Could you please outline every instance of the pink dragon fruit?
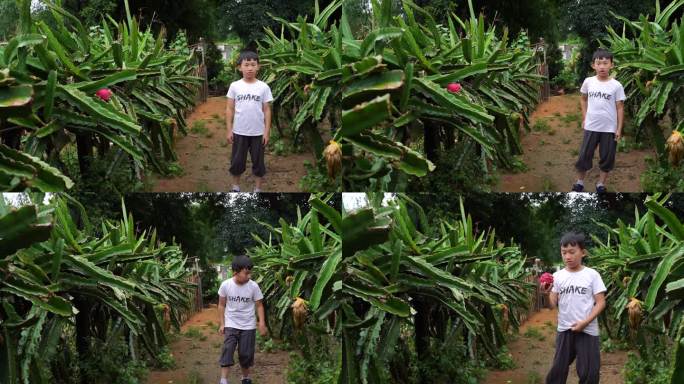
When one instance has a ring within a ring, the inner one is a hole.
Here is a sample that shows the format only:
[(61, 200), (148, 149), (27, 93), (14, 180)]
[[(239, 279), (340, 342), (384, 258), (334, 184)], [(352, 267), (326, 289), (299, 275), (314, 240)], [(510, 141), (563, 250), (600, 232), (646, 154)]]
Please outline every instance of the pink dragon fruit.
[(112, 94), (113, 94), (111, 90), (106, 88), (102, 88), (104, 89), (101, 89), (96, 92), (96, 96), (100, 98), (102, 100), (106, 102), (111, 98)]
[(461, 86), (459, 83), (449, 83), (447, 86), (447, 90), (451, 93), (456, 93), (460, 92), (462, 87)]
[(545, 272), (539, 277), (539, 281), (542, 286), (545, 290), (548, 286), (553, 284), (553, 275), (547, 272)]

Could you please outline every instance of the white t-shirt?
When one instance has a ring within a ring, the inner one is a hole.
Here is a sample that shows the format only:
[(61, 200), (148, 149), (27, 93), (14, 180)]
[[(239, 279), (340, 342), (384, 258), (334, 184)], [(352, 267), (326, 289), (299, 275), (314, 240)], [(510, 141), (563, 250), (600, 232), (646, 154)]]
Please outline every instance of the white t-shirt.
[[(560, 333), (571, 328), (573, 323), (586, 319), (591, 312), (595, 304), (594, 295), (606, 291), (606, 288), (598, 272), (591, 268), (584, 266), (581, 271), (571, 272), (565, 269), (559, 270), (553, 274), (554, 279), (552, 291), (559, 294), (558, 303), (559, 312), (558, 317), (558, 325), (557, 329)], [(583, 332), (595, 336), (599, 336), (598, 322), (596, 318), (584, 328)]]
[(617, 129), (617, 113), (616, 102), (625, 100), (626, 98), (623, 87), (620, 82), (612, 78), (606, 81), (599, 81), (596, 75), (585, 79), (581, 87), (580, 93), (588, 95), (588, 103), (584, 129), (590, 131), (615, 133)]
[(269, 86), (262, 81), (258, 80), (252, 83), (245, 82), (243, 78), (230, 84), (227, 97), (235, 100), (235, 112), (233, 124), (233, 133), (246, 136), (259, 136), (264, 134), (265, 124), (263, 109), (263, 104), (273, 101), (273, 97)]
[(247, 330), (256, 329), (256, 322), (255, 305), (256, 301), (263, 299), (263, 295), (257, 283), (251, 280), (242, 285), (237, 284), (232, 277), (222, 283), (218, 291), (219, 297), (227, 297), (224, 318), (225, 327), (228, 327), (243, 330)]

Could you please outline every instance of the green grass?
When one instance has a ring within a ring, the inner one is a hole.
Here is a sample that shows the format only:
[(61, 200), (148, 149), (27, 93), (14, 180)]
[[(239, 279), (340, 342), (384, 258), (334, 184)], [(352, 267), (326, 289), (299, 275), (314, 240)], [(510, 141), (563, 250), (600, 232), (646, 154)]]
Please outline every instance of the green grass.
[(543, 383), (543, 379), (539, 373), (535, 371), (529, 371), (526, 380), (526, 384), (539, 384)]
[(562, 142), (562, 144), (566, 145), (571, 143), (571, 139), (563, 139)]
[(191, 372), (188, 373), (186, 378), (185, 379), (184, 383), (187, 384), (204, 384), (204, 381), (200, 373), (197, 369), (193, 368)]
[(546, 338), (537, 327), (530, 326), (523, 335), (524, 337), (534, 339), (541, 341), (544, 341)]
[(209, 192), (209, 187), (207, 182), (205, 181), (199, 181), (197, 185), (197, 192)]
[(184, 336), (195, 339), (199, 339), (204, 336), (201, 330), (197, 327), (192, 326), (188, 328), (184, 334)]
[(184, 170), (180, 164), (176, 162), (171, 162), (173, 163), (169, 163), (167, 167), (167, 171), (169, 175), (174, 177), (181, 176), (184, 174)]
[(214, 133), (211, 133), (206, 125), (206, 122), (202, 120), (197, 120), (192, 123), (190, 130), (191, 133), (201, 135), (207, 137), (212, 137)]
[(546, 119), (537, 119), (533, 125), (532, 130), (536, 132), (547, 132), (551, 130), (551, 128)]
[(578, 112), (574, 113), (570, 113), (560, 117), (561, 121), (567, 124), (571, 124), (573, 122), (580, 122), (581, 120), (581, 114)]

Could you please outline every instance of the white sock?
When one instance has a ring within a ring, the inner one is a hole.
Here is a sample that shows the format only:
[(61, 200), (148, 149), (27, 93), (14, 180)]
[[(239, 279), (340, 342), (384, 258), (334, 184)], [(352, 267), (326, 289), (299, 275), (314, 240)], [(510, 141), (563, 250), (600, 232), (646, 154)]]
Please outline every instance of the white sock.
[(256, 188), (255, 187), (254, 192), (257, 193), (261, 192), (261, 189), (260, 188)]
[(583, 186), (584, 184), (583, 180), (579, 179), (578, 179), (576, 183)]
[(226, 378), (221, 378), (220, 380), (220, 384), (228, 384), (228, 379)]
[(240, 191), (240, 187), (237, 185), (233, 185), (232, 188), (232, 190), (240, 192), (238, 191)]
[(604, 184), (600, 182), (599, 182), (595, 185), (598, 187), (604, 186)]

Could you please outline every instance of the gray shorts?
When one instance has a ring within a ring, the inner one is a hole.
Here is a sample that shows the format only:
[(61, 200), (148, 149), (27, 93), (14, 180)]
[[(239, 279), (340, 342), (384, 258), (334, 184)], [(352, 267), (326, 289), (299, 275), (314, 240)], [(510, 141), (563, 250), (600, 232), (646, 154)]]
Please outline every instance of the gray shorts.
[(575, 167), (579, 172), (585, 172), (591, 169), (593, 165), (592, 161), (597, 145), (599, 148), (599, 169), (604, 172), (609, 172), (614, 168), (617, 145), (614, 133), (590, 131), (585, 130), (583, 140)]
[(246, 136), (237, 134), (233, 134), (233, 140), (231, 158), (231, 165), (229, 170), (232, 175), (238, 176), (243, 174), (246, 168), (247, 154), (249, 152), (252, 163), (252, 172), (254, 176), (261, 177), (265, 175), (266, 171), (264, 157), (264, 153), (263, 136)]
[(234, 354), (237, 347), (240, 366), (244, 368), (248, 368), (254, 365), (254, 359), (256, 339), (256, 329), (248, 330), (243, 330), (226, 327), (224, 330), (224, 340), (219, 361), (221, 367), (229, 367), (234, 365)]

